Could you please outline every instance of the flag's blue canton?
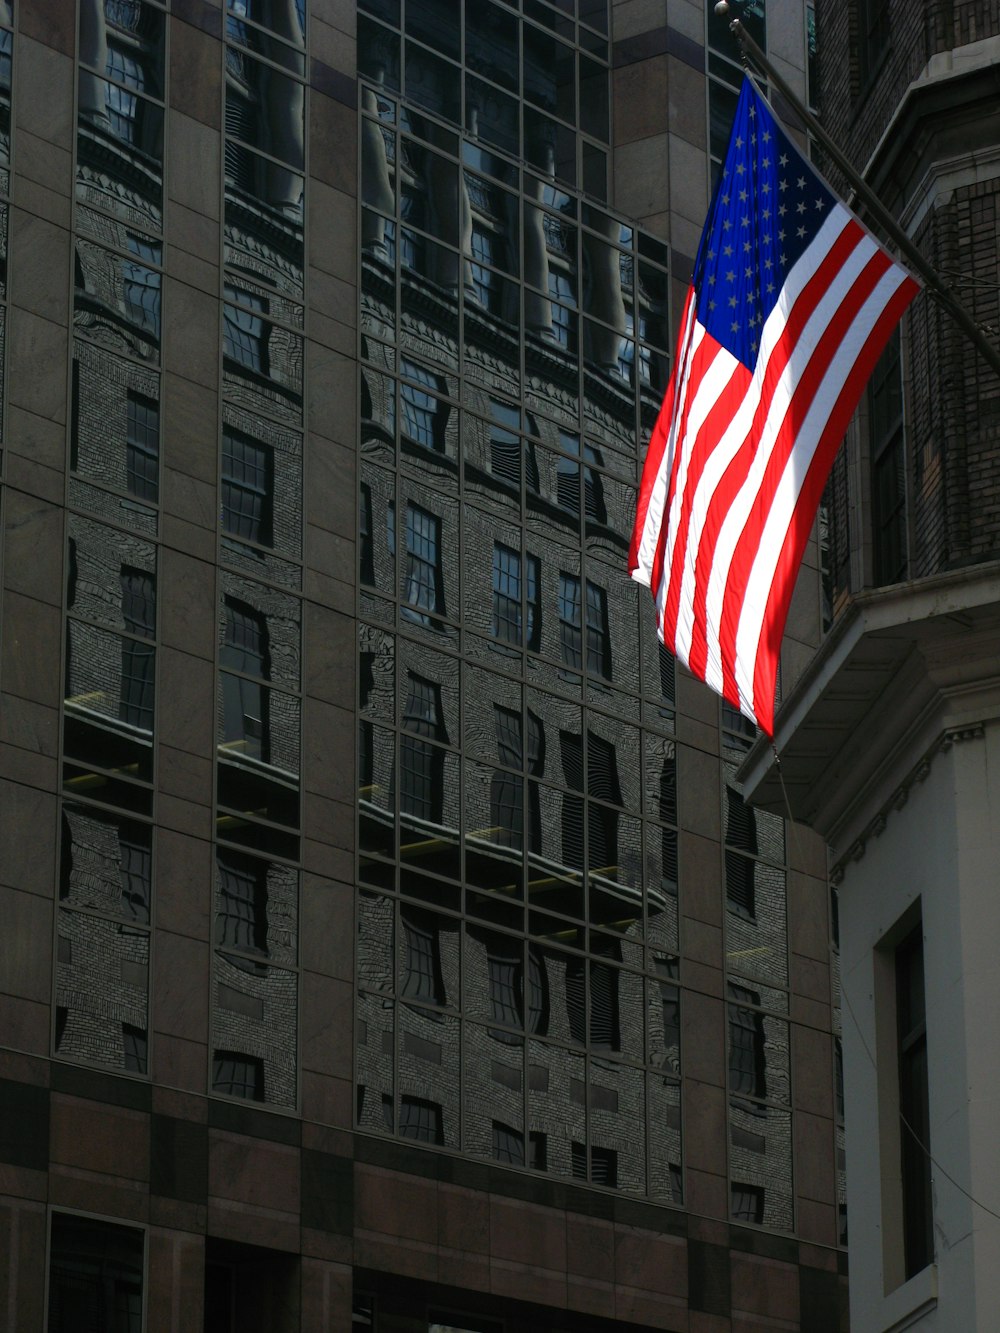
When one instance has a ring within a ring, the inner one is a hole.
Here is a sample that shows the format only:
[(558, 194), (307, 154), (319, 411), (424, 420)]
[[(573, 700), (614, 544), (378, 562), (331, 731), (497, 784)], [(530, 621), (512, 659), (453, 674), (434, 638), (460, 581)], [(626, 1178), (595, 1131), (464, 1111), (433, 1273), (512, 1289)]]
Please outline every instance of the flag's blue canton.
[(751, 369), (755, 365), (762, 327), (776, 302), (788, 273), (834, 206), (834, 196), (778, 125), (769, 108), (748, 80), (744, 80), (725, 164), (712, 201), (696, 260), (694, 282), (698, 295), (698, 318), (711, 335)]

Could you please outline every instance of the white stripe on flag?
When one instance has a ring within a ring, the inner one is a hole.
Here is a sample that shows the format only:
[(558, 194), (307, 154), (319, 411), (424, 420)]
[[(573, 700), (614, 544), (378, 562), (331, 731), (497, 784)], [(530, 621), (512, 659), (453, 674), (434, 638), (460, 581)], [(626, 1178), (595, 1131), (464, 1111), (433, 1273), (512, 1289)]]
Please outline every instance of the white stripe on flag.
[[(757, 448), (746, 478), (731, 505), (720, 530), (712, 560), (706, 600), (707, 641), (706, 682), (720, 693), (724, 687), (719, 635), (723, 607), (733, 556), (757, 497), (782, 427), (795, 398), (795, 392), (804, 375), (831, 320), (848, 296), (852, 285), (879, 248), (867, 233), (860, 232), (859, 242), (812, 312), (788, 358), (772, 396)], [(770, 340), (773, 346), (780, 343), (787, 323), (776, 307), (768, 321), (776, 323)], [(825, 377), (816, 387), (814, 403), (828, 391)], [(755, 378), (754, 406), (758, 403), (763, 374)], [(827, 410), (836, 396), (824, 398)], [(808, 249), (800, 263), (810, 254)], [(693, 584), (689, 595), (694, 596)]]
[(836, 401), (871, 333), (897, 290), (910, 276), (896, 264), (886, 271), (853, 321), (847, 335), (842, 341), (796, 439), (794, 448), (787, 462), (765, 523), (743, 601), (737, 634), (736, 677), (742, 706), (753, 712), (754, 670), (763, 622), (778, 561), (802, 487), (829, 416), (832, 403)]

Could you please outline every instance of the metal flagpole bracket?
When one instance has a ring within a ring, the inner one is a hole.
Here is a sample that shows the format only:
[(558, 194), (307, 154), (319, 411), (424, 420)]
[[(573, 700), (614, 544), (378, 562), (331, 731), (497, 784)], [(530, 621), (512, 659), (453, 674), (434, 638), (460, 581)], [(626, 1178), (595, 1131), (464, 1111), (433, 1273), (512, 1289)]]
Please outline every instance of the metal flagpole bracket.
[[(772, 64), (736, 16), (728, 25), (740, 48), (744, 67), (752, 62), (785, 98), (813, 137), (820, 144), (851, 186), (855, 203), (863, 204), (871, 217), (890, 239), (899, 253), (924, 282), (930, 295), (948, 312), (974, 344), (991, 369), (1000, 376), (1000, 350), (989, 339), (935, 268), (931, 265), (853, 165)], [(728, 0), (718, 0), (714, 8), (717, 15), (724, 18), (731, 12)]]

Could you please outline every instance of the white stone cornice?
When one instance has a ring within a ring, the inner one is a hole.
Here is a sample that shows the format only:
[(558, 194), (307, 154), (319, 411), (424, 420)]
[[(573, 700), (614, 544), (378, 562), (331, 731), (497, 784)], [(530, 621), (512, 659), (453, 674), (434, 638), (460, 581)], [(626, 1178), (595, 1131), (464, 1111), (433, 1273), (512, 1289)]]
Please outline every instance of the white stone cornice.
[(926, 781), (936, 757), (958, 744), (984, 738), (984, 723), (974, 722), (944, 729), (908, 773), (891, 795), (852, 843), (847, 852), (832, 863), (830, 870), (831, 881), (836, 885), (843, 880), (846, 863), (861, 860), (869, 840), (880, 837), (885, 830), (890, 816), (904, 808), (913, 787)]

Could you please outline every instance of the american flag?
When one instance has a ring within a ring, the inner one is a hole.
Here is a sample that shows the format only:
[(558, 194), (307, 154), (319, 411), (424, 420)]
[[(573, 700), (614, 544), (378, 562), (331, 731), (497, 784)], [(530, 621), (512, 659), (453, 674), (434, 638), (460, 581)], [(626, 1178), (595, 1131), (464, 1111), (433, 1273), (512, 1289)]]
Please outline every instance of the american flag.
[(780, 646), (797, 572), (834, 455), (881, 351), (918, 288), (917, 282), (886, 253), (795, 147), (750, 79), (745, 77), (724, 165), (708, 214), (684, 308), (673, 374), (648, 448), (629, 559), (630, 574), (653, 590), (659, 635), (681, 662), (771, 735)]

